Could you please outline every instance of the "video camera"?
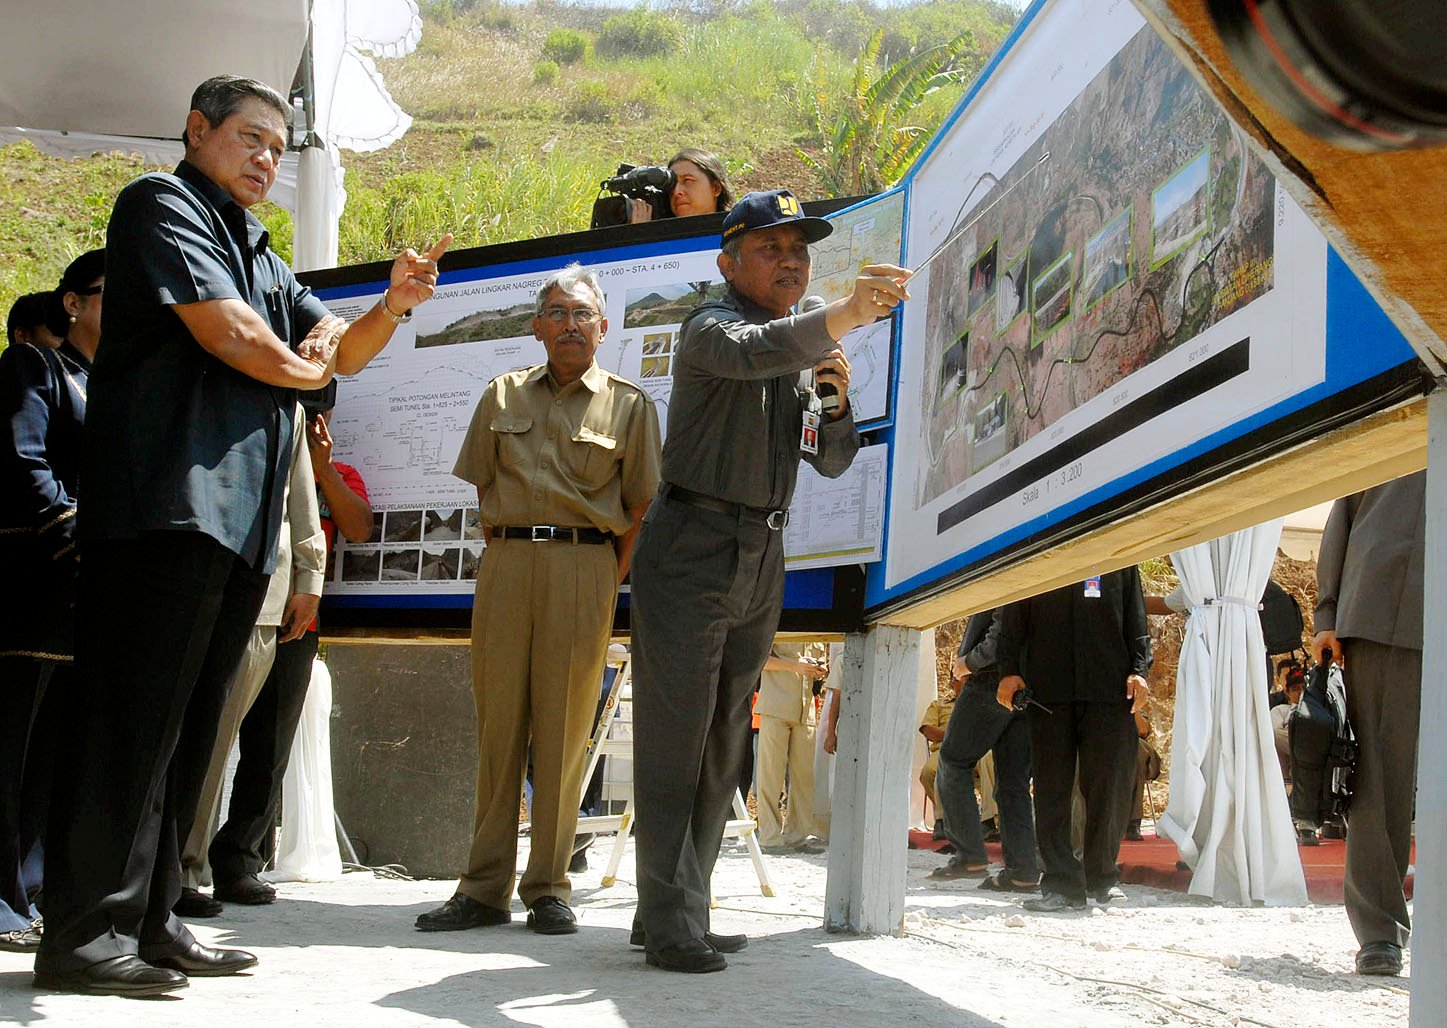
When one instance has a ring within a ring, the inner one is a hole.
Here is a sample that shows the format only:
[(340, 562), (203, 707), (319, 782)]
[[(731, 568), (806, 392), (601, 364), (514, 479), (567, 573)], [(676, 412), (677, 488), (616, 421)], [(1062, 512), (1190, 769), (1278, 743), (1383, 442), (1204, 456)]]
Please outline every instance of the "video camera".
[(610, 227), (629, 223), (629, 208), (627, 198), (646, 200), (651, 206), (654, 220), (673, 216), (668, 197), (676, 182), (676, 174), (669, 168), (648, 166), (640, 167), (621, 162), (615, 175), (600, 182), (600, 193), (611, 193), (616, 195), (599, 197), (594, 203), (590, 228)]

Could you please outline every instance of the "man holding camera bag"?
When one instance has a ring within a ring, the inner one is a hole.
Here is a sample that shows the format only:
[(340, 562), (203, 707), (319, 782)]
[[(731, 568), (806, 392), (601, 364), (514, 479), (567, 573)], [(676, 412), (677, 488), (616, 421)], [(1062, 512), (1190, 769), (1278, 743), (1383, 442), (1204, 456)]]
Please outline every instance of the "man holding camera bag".
[(1345, 674), (1348, 718), (1356, 737), (1358, 757), (1348, 818), (1345, 888), (1345, 908), (1360, 946), (1355, 963), (1358, 974), (1395, 975), (1402, 970), (1402, 953), (1411, 928), (1403, 884), (1410, 860), (1420, 711), (1425, 539), (1425, 471), (1337, 500), (1328, 516), (1318, 558), (1314, 653), (1328, 649)]

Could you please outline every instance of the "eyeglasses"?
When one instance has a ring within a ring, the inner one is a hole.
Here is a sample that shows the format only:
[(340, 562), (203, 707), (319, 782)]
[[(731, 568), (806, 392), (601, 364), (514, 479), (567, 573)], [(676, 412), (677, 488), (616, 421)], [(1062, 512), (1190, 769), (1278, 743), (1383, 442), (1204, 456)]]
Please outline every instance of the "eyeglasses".
[(600, 320), (601, 315), (598, 311), (588, 308), (577, 308), (547, 307), (540, 312), (540, 316), (555, 324), (563, 324), (571, 317), (575, 324), (581, 327), (591, 326)]

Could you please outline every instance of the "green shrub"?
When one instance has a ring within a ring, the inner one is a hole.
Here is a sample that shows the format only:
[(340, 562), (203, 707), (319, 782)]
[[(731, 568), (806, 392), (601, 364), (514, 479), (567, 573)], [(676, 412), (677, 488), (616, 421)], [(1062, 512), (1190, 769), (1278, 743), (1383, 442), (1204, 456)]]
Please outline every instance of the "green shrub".
[(533, 73), (533, 82), (538, 85), (551, 85), (557, 80), (559, 73), (559, 66), (556, 61), (544, 59), (539, 61), (535, 66)]
[(679, 50), (683, 34), (679, 22), (664, 14), (644, 9), (637, 9), (628, 13), (611, 17), (605, 21), (597, 43), (600, 52), (613, 57), (634, 57), (671, 56)]
[(583, 60), (587, 56), (588, 40), (586, 36), (574, 30), (559, 27), (550, 32), (545, 40), (542, 51), (543, 58), (559, 65), (569, 65)]
[(567, 106), (567, 115), (571, 120), (587, 123), (603, 123), (611, 121), (614, 113), (615, 101), (606, 83), (596, 80), (588, 80), (579, 84)]

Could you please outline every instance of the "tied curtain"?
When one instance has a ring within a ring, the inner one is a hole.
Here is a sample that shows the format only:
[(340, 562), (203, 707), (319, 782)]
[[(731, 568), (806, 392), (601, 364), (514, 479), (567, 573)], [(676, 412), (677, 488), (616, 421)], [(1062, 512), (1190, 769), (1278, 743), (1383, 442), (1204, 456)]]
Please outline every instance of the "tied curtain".
[(1258, 606), (1273, 566), (1283, 521), (1276, 520), (1171, 554), (1190, 611), (1178, 667), (1168, 806), (1157, 831), (1174, 842), (1194, 873), (1188, 892), (1222, 902), (1279, 905), (1306, 904), (1307, 893), (1268, 712), (1270, 682)]

